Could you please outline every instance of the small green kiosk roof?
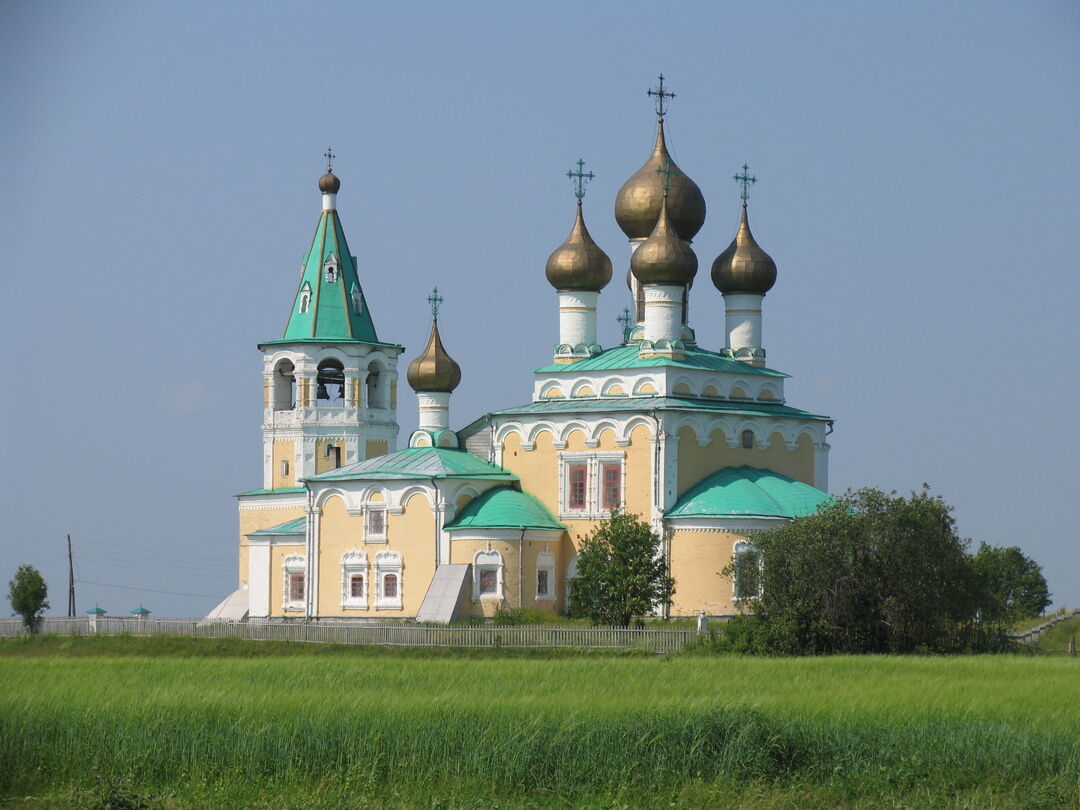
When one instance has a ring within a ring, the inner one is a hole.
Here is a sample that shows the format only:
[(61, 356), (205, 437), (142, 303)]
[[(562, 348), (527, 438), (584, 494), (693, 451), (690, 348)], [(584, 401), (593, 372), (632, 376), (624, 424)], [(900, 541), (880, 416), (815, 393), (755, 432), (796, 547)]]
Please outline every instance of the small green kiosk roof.
[(547, 529), (561, 531), (567, 528), (555, 519), (539, 500), (529, 494), (507, 487), (498, 487), (487, 491), (468, 503), (455, 518), (444, 527), (448, 531), (457, 531), (469, 529)]
[(815, 513), (831, 496), (824, 491), (767, 469), (740, 466), (724, 468), (710, 475), (688, 491), (664, 517), (671, 518), (724, 517), (768, 517), (795, 518)]

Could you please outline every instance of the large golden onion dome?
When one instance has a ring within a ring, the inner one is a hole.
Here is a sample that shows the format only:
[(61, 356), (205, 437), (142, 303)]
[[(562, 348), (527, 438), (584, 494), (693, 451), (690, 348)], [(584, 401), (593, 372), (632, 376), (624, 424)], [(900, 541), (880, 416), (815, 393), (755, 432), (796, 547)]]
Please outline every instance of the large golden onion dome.
[(319, 179), (318, 185), (321, 192), (325, 194), (334, 194), (338, 193), (341, 184), (339, 178), (329, 171)]
[(568, 237), (548, 258), (546, 266), (546, 278), (558, 290), (599, 291), (609, 282), (612, 276), (612, 264), (610, 259), (596, 244), (589, 233), (583, 220), (582, 205), (579, 200), (574, 224)]
[(717, 257), (712, 266), (711, 275), (714, 285), (723, 293), (751, 293), (763, 295), (774, 286), (777, 276), (777, 268), (775, 262), (757, 243), (753, 236), (748, 223), (747, 207), (744, 202), (742, 209), (741, 222), (736, 236), (727, 248)]
[(691, 283), (697, 271), (698, 263), (696, 255), (688, 242), (684, 241), (675, 230), (668, 214), (666, 197), (662, 196), (659, 217), (650, 235), (636, 249), (631, 257), (630, 268), (635, 278), (643, 284), (685, 285)]
[(410, 363), (407, 372), (408, 384), (417, 392), (452, 392), (461, 381), (461, 371), (459, 365), (444, 349), (438, 329), (437, 320), (433, 320), (432, 328), (427, 345), (423, 352)]
[[(619, 226), (630, 240), (647, 238), (657, 222), (664, 194), (664, 178), (658, 171), (662, 169), (678, 169), (667, 150), (662, 118), (658, 123), (657, 134), (653, 152), (645, 164), (623, 184), (616, 197), (615, 214)], [(686, 241), (692, 240), (704, 223), (706, 212), (705, 200), (698, 186), (686, 174), (669, 175), (668, 210), (671, 222), (679, 236)]]

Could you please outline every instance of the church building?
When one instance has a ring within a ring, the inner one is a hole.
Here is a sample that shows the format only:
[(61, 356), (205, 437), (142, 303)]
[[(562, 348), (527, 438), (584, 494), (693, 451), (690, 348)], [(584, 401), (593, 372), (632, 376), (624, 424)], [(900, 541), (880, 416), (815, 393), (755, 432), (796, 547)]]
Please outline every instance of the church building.
[(558, 313), (558, 333), (550, 363), (534, 370), (529, 401), (463, 421), (451, 414), (451, 399), (463, 373), (440, 339), (438, 291), (431, 296), (433, 319), (426, 347), (407, 365), (404, 377), (419, 407), (419, 427), (398, 450), (399, 363), (404, 347), (378, 334), (362, 288), (362, 269), (350, 251), (336, 204), (342, 182), (330, 170), (319, 180), (322, 208), (281, 337), (263, 343), (263, 478), (261, 487), (239, 495), (239, 588), (215, 614), (258, 621), (294, 619), (447, 621), (521, 606), (565, 613), (572, 598), (577, 552), (584, 537), (615, 508), (642, 517), (660, 536), (677, 592), (663, 616), (730, 616), (757, 593), (752, 578), (721, 573), (739, 554), (753, 555), (752, 534), (814, 511), (827, 497), (830, 418), (791, 407), (784, 397), (785, 374), (767, 366), (763, 335), (763, 300), (777, 279), (777, 266), (750, 233), (746, 191), (753, 179), (744, 165), (741, 218), (730, 212), (735, 238), (711, 264), (711, 281), (724, 301), (726, 345), (713, 350), (698, 345), (689, 317), (692, 290), (697, 311), (716, 312), (721, 301), (700, 279), (692, 240), (704, 223), (707, 205), (698, 186), (673, 163), (665, 142), (665, 89), (658, 88), (656, 142), (645, 164), (624, 183), (616, 198), (615, 218), (629, 240), (628, 299), (621, 344), (602, 348), (597, 341), (597, 299), (613, 278), (612, 262), (590, 236), (583, 214), (584, 183), (592, 174), (575, 171), (577, 204), (570, 234), (545, 262)]

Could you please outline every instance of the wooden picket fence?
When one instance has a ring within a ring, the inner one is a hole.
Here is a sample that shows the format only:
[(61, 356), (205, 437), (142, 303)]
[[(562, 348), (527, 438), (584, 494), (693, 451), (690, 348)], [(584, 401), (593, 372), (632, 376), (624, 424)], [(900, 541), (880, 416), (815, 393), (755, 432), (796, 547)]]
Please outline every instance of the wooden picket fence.
[[(71, 636), (92, 635), (128, 635), (137, 636), (170, 635), (204, 638), (230, 638), (366, 645), (432, 647), (496, 648), (556, 648), (645, 649), (655, 653), (679, 652), (697, 635), (694, 630), (682, 628), (647, 628), (548, 626), (515, 625), (509, 626), (436, 626), (401, 624), (371, 624), (327, 621), (247, 622), (208, 621), (189, 619), (106, 617), (41, 618), (37, 632)], [(20, 620), (0, 620), (0, 637), (23, 636), (25, 630)]]

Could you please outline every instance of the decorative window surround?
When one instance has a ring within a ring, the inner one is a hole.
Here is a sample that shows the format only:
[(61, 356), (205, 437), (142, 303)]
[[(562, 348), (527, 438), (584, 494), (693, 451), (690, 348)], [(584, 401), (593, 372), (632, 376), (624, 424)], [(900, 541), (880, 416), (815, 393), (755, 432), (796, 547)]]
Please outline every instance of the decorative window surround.
[(503, 596), (503, 562), (502, 555), (496, 551), (479, 551), (474, 555), (473, 568), (473, 599), (494, 599), (501, 600)]
[(295, 554), (285, 557), (282, 563), (283, 577), (283, 611), (288, 612), (301, 612), (305, 610), (306, 583), (306, 559), (304, 555)]
[(402, 606), (403, 582), (403, 560), (400, 552), (385, 550), (379, 552), (375, 558), (376, 580), (376, 609), (395, 609), (400, 610)]
[(374, 508), (370, 507), (365, 510), (365, 530), (364, 541), (367, 543), (383, 543), (387, 542), (387, 510), (381, 506)]
[[(614, 507), (622, 510), (625, 506), (626, 473), (625, 452), (617, 451), (598, 452), (592, 451), (558, 452), (559, 468), (558, 493), (559, 499), (559, 519), (602, 519), (610, 515), (612, 505), (604, 506), (604, 467), (616, 467), (620, 469), (618, 483), (618, 502)], [(580, 492), (574, 479), (583, 466), (585, 473), (585, 500), (583, 505), (573, 497)]]
[(555, 597), (555, 557), (548, 551), (542, 551), (537, 555), (536, 572), (536, 592), (535, 597), (536, 601), (553, 601)]
[[(342, 570), (342, 608), (348, 610), (368, 610), (368, 562), (367, 557), (363, 550), (354, 548), (349, 550), (343, 555), (341, 564)], [(359, 584), (359, 593), (356, 591)]]

